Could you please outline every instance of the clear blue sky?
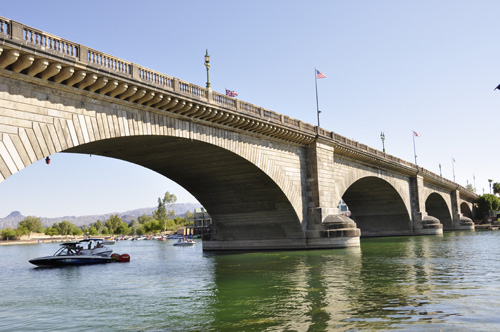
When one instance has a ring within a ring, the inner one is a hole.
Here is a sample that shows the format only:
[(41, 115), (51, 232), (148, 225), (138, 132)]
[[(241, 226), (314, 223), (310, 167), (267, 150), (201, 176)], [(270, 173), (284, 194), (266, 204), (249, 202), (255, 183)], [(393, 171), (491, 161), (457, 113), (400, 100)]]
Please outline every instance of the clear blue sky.
[[(500, 1), (492, 0), (346, 1), (127, 1), (23, 1), (2, 2), (0, 15), (69, 40), (201, 86), (205, 86), (206, 76), (203, 57), (208, 47), (211, 58), (210, 76), (213, 89), (221, 93), (227, 88), (237, 91), (240, 99), (316, 125), (316, 107), (313, 69), (317, 68), (328, 77), (318, 81), (321, 127), (381, 150), (380, 132), (385, 132), (387, 153), (414, 162), (412, 131), (420, 132), (416, 144), (418, 164), (438, 174), (441, 162), (443, 176), (452, 180), (452, 158), (456, 159), (455, 168), (456, 181), (462, 185), (473, 182), (474, 174), (477, 193), (489, 192), (488, 178), (500, 183), (497, 127), (500, 122), (500, 91), (492, 91), (500, 82), (500, 38), (499, 25)], [(138, 166), (104, 158), (65, 154), (52, 155), (50, 166), (39, 161), (0, 183), (0, 218), (17, 209), (25, 215), (49, 217), (113, 212), (156, 205), (157, 199), (167, 191), (176, 193), (179, 202), (196, 202), (195, 198), (174, 183), (153, 172)]]

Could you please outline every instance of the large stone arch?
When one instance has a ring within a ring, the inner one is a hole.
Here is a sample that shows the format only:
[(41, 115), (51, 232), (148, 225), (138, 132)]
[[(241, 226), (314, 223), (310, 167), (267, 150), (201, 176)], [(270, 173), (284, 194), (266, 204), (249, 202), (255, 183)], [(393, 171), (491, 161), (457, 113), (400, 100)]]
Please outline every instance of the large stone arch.
[(443, 230), (449, 230), (453, 229), (453, 221), (449, 206), (441, 194), (434, 192), (435, 193), (430, 193), (425, 201), (425, 209), (428, 215), (437, 218), (443, 226)]
[[(285, 238), (304, 242), (303, 223), (307, 216), (305, 160), (306, 147), (299, 144), (273, 139), (263, 139), (241, 130), (227, 130), (223, 124), (207, 125), (201, 120), (195, 120), (181, 115), (123, 102), (104, 96), (94, 100), (94, 95), (74, 89), (55, 90), (47, 86), (36, 85), (23, 81), (16, 81), (0, 76), (0, 105), (4, 113), (11, 117), (12, 126), (4, 126), (0, 135), (0, 181), (39, 160), (59, 152), (86, 153), (103, 155), (129, 161), (149, 168), (169, 177), (183, 186), (203, 203), (218, 223), (218, 232), (228, 238), (236, 240), (272, 239), (276, 243)], [(185, 163), (190, 162), (195, 163), (196, 155), (202, 155), (212, 171), (198, 171), (172, 164), (172, 159), (179, 158)], [(217, 183), (222, 198), (218, 201), (216, 195), (209, 195), (207, 188), (213, 189)], [(240, 224), (242, 231), (226, 235), (235, 230), (234, 223), (246, 219), (245, 224)], [(221, 187), (228, 192), (223, 195)]]
[(247, 160), (236, 154), (215, 145), (195, 140), (174, 137), (150, 136), (124, 137), (102, 140), (77, 146), (69, 149), (64, 152), (92, 154), (106, 156), (128, 161), (156, 171), (181, 185), (201, 202), (210, 214), (214, 222), (214, 240), (221, 239), (231, 241), (273, 239), (300, 239), (304, 237), (300, 220), (287, 197), (269, 175)]
[(356, 223), (361, 230), (361, 236), (378, 236), (401, 235), (411, 235), (413, 229), (410, 215), (403, 199), (396, 189), (388, 182), (378, 177), (373, 176), (370, 176), (359, 179), (349, 186), (342, 197), (352, 213), (351, 217)]

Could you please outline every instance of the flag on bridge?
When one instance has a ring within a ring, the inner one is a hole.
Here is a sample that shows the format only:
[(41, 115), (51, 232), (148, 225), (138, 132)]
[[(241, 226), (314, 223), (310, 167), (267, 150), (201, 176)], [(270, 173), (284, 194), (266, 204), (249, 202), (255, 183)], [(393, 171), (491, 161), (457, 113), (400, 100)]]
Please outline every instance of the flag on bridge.
[(238, 93), (234, 92), (236, 91), (226, 89), (226, 94), (227, 96), (236, 97), (238, 96)]
[(316, 70), (316, 78), (326, 78), (326, 75), (322, 74), (319, 70)]
[(413, 131), (414, 136), (419, 137), (420, 137), (420, 134), (415, 131)]

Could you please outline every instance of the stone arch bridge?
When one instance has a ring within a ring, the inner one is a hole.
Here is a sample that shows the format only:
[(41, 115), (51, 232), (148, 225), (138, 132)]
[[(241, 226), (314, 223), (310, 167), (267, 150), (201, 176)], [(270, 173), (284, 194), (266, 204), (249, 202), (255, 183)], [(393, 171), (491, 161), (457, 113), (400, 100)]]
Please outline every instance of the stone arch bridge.
[[(203, 204), (213, 218), (212, 232), (203, 241), (204, 250), (301, 249), (359, 246), (359, 236), (439, 234), (444, 230), (473, 229), (472, 210), (476, 195), (457, 184), (415, 165), (336, 134), (292, 118), (140, 66), (4, 18), (0, 18), (0, 181), (41, 159), (59, 152), (95, 154), (125, 160), (148, 168), (173, 180), (185, 188)], [(352, 212), (351, 218), (341, 215), (337, 206), (341, 198), (345, 201)]]

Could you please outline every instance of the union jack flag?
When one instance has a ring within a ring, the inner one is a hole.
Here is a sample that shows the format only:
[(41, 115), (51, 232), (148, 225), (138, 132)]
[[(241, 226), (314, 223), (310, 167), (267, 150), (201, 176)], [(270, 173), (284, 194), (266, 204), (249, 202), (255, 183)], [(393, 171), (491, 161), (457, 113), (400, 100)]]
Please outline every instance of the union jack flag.
[(420, 137), (420, 134), (414, 131), (413, 132), (414, 136), (419, 137)]
[(238, 93), (234, 92), (236, 91), (226, 89), (226, 94), (227, 96), (236, 97), (238, 96)]

